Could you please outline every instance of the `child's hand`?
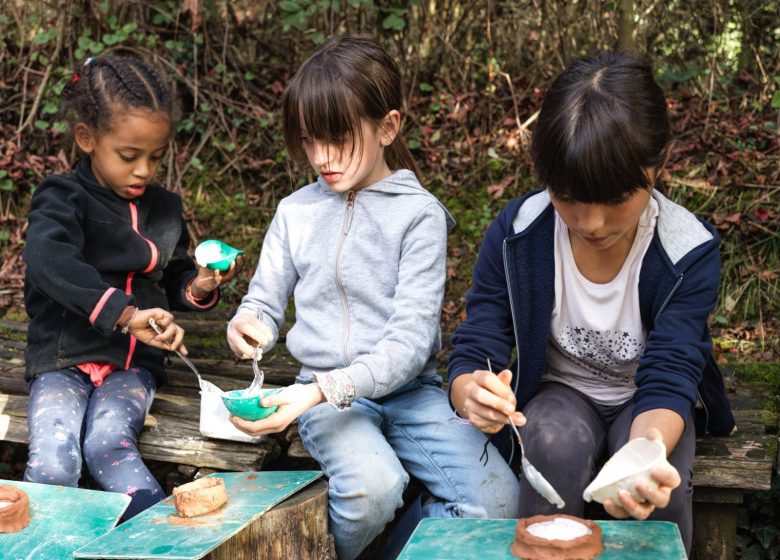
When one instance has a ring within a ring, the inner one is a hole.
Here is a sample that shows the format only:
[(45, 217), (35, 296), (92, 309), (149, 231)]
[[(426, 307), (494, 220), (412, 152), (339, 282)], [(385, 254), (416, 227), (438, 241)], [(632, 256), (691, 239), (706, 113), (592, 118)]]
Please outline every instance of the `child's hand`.
[(265, 348), (273, 337), (273, 333), (270, 327), (251, 313), (241, 313), (232, 319), (228, 325), (227, 332), (228, 343), (231, 349), (239, 359), (251, 359), (254, 353), (255, 348), (259, 342), (261, 348)]
[(452, 401), (459, 414), (470, 421), (477, 428), (486, 433), (496, 433), (508, 423), (507, 415), (511, 415), (512, 419), (516, 425), (521, 426), (525, 424), (526, 420), (524, 416), (516, 410), (516, 398), (510, 386), (512, 374), (509, 370), (504, 370), (497, 375), (486, 370), (478, 370), (470, 374), (461, 375), (454, 380), (452, 387)]
[[(610, 499), (605, 500), (604, 505), (605, 510), (612, 516), (619, 519), (630, 517), (640, 520), (647, 519), (656, 508), (664, 508), (668, 505), (672, 491), (680, 485), (681, 478), (677, 469), (666, 460), (651, 472), (652, 477), (659, 486), (656, 490), (645, 484), (640, 483), (635, 486), (638, 493), (644, 497), (646, 501), (642, 503), (635, 501), (627, 490), (619, 491), (620, 504), (616, 504)], [(644, 436), (648, 438), (662, 440), (661, 432), (657, 428), (652, 428)]]
[(303, 413), (310, 408), (325, 401), (325, 397), (315, 382), (308, 384), (295, 384), (287, 387), (275, 394), (263, 398), (261, 403), (264, 407), (279, 406), (278, 410), (267, 418), (255, 421), (248, 421), (231, 415), (230, 420), (238, 429), (250, 435), (255, 436), (281, 432)]
[(214, 290), (233, 279), (242, 268), (244, 260), (243, 255), (239, 255), (231, 264), (229, 269), (224, 272), (207, 268), (196, 264), (197, 270), (197, 275), (190, 285), (190, 292), (196, 300), (202, 300), (207, 298)]
[[(128, 326), (128, 331), (140, 341), (150, 346), (165, 350), (177, 350), (186, 356), (187, 351), (183, 343), (184, 330), (173, 322), (174, 318), (170, 312), (160, 308), (140, 309), (134, 314)], [(163, 332), (158, 335), (149, 324), (150, 317), (154, 319)]]

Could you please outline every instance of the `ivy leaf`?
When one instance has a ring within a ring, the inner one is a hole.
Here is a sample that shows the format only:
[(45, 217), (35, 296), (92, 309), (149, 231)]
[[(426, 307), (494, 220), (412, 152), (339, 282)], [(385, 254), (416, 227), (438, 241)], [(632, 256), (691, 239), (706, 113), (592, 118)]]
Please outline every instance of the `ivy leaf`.
[(759, 527), (753, 530), (753, 533), (759, 541), (763, 548), (766, 549), (772, 544), (774, 540), (780, 532), (780, 529), (774, 526), (768, 525), (770, 526), (765, 526)]
[(296, 1), (292, 0), (283, 0), (279, 5), (282, 10), (286, 12), (298, 12), (301, 10), (301, 6)]
[(775, 109), (780, 109), (780, 90), (779, 90), (775, 92), (771, 101), (771, 107)]
[(383, 20), (382, 25), (384, 29), (392, 29), (398, 31), (403, 30), (406, 24), (404, 19), (394, 14), (389, 15)]

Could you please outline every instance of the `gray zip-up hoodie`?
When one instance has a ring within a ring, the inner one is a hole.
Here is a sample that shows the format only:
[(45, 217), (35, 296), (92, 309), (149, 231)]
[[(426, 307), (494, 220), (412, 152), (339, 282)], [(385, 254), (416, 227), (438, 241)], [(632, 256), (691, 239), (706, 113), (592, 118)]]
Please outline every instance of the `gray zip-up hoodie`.
[(295, 297), (295, 321), (285, 340), (291, 355), (302, 364), (302, 375), (327, 371), (335, 385), (350, 388), (346, 402), (322, 389), (329, 401), (341, 409), (359, 397), (378, 398), (388, 394), (417, 376), (437, 374), (435, 356), (441, 345), (439, 318), (444, 292), (447, 230), (455, 224), (451, 216), (433, 195), (423, 188), (412, 171), (398, 170), (388, 177), (357, 192), (338, 193), (331, 190), (322, 179), (299, 190), (282, 200), (264, 239), (259, 264), (237, 314), (262, 312), (275, 336), (266, 351), (274, 345), (284, 321), (289, 296)]

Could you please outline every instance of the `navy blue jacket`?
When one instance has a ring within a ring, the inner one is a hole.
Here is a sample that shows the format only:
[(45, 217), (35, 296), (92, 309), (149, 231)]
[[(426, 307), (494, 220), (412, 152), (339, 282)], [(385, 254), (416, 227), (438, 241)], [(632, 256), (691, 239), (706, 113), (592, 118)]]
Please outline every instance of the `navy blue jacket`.
[[(702, 404), (697, 425), (699, 431), (719, 435), (730, 434), (735, 422), (724, 389), (722, 376), (713, 359), (707, 319), (717, 300), (720, 267), (719, 240), (716, 230), (658, 192), (653, 192), (660, 209), (654, 236), (642, 262), (639, 285), (641, 319), (648, 332), (645, 348), (636, 373), (633, 415), (660, 408), (673, 410), (687, 421), (698, 401)], [(467, 297), (467, 318), (451, 338), (455, 347), (449, 359), (449, 387), (457, 376), (486, 368), (487, 357), (496, 369), (509, 365), (516, 349), (512, 383), (520, 411), (536, 392), (546, 366), (546, 353), (555, 298), (554, 233), (554, 210), (546, 191), (536, 191), (511, 202), (488, 228), (473, 273), (474, 285)], [(493, 439), (503, 454), (509, 454), (509, 431), (505, 428)]]
[(126, 200), (99, 184), (92, 173), (89, 158), (83, 158), (72, 173), (47, 177), (36, 190), (32, 198), (24, 257), (26, 265), (25, 284), (25, 306), (30, 319), (27, 336), (26, 361), (26, 380), (30, 380), (38, 374), (90, 362), (110, 362), (119, 368), (144, 367), (154, 374), (159, 386), (165, 382), (163, 351), (137, 342), (134, 337), (113, 328), (127, 304), (144, 309), (156, 307), (183, 310), (204, 310), (216, 304), (218, 293), (203, 306), (186, 298), (186, 286), (196, 275), (194, 261), (188, 256), (189, 236), (182, 215), (180, 196), (152, 184), (136, 200)]

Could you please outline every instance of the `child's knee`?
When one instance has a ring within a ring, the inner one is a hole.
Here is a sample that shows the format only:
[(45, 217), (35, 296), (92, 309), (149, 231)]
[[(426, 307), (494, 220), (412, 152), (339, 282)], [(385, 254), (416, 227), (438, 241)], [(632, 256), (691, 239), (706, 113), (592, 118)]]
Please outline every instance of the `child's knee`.
[(365, 465), (360, 469), (358, 477), (347, 477), (341, 480), (331, 478), (331, 485), (330, 496), (331, 502), (339, 502), (343, 507), (336, 506), (344, 518), (357, 522), (363, 522), (367, 519), (374, 518), (380, 522), (385, 523), (392, 519), (396, 510), (403, 504), (403, 494), (409, 482), (409, 475), (402, 469), (393, 469), (385, 465)]
[(137, 453), (136, 443), (121, 433), (106, 433), (85, 438), (83, 445), (83, 450), (84, 460), (92, 473), (95, 469), (117, 460), (118, 456), (125, 455), (132, 453)]
[(82, 457), (77, 443), (68, 441), (54, 446), (37, 446), (38, 452), (30, 452), (25, 473), (25, 481), (32, 482), (70, 487), (76, 487), (81, 476), (82, 464)]
[(520, 499), (520, 485), (517, 477), (511, 469), (501, 459), (502, 465), (494, 464), (488, 466), (488, 470), (480, 480), (472, 483), (463, 499), (455, 505), (456, 511), (454, 512), (456, 517), (480, 518), (513, 518), (518, 516)]

